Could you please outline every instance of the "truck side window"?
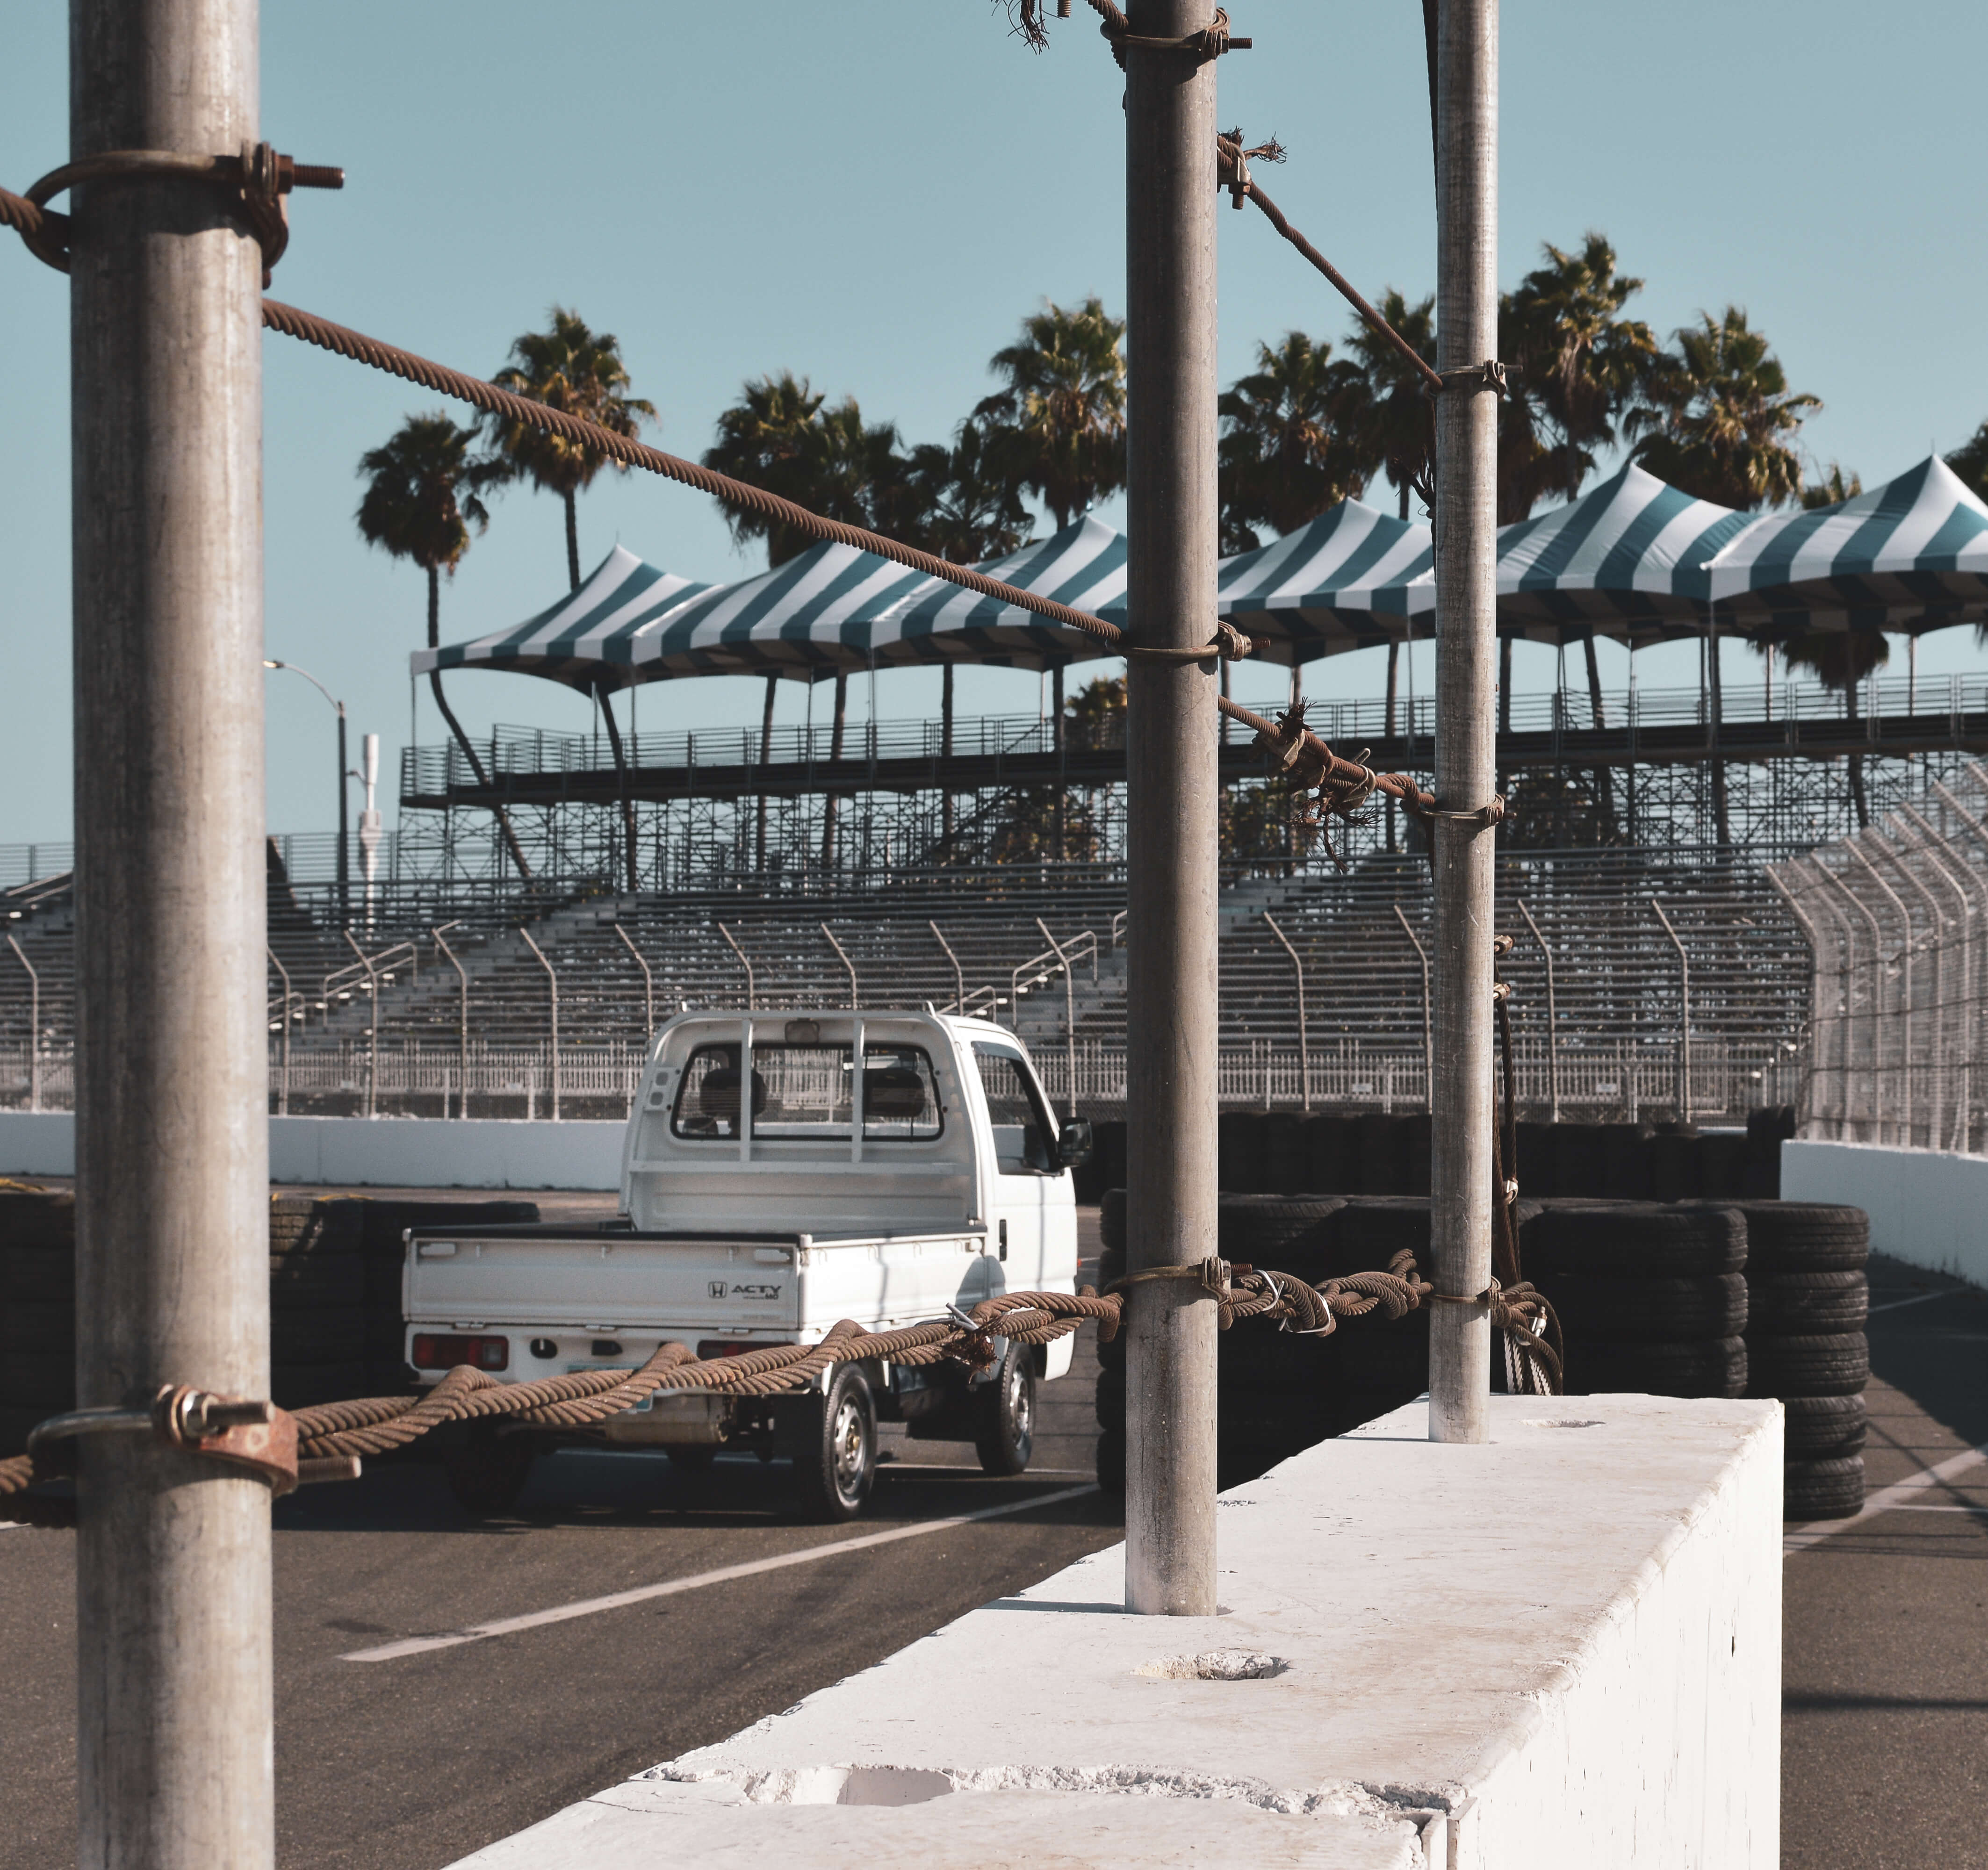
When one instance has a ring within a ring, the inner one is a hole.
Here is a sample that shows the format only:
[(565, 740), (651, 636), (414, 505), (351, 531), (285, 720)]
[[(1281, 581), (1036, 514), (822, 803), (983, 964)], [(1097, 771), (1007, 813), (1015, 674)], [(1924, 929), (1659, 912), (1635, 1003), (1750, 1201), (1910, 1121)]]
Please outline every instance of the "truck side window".
[(1033, 1076), (1016, 1055), (976, 1041), (972, 1048), (986, 1100), (999, 1171), (1009, 1174), (1058, 1172), (1053, 1151), (1055, 1129)]

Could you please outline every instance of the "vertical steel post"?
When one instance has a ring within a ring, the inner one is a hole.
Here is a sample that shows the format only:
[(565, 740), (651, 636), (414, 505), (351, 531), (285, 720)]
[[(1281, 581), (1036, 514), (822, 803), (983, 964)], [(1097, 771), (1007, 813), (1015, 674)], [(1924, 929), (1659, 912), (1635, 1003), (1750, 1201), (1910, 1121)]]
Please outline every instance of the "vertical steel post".
[(343, 937), (357, 957), (367, 977), (370, 1006), (369, 1045), (367, 1092), (364, 1116), (370, 1120), (377, 1114), (377, 1101), (379, 1016), (379, 983), (374, 962), (347, 928)]
[(1692, 1102), (1690, 1040), (1691, 1011), (1689, 958), (1687, 951), (1659, 901), (1653, 896), (1650, 899), (1651, 905), (1677, 953), (1680, 969), (1679, 1074), (1677, 1108), (1679, 1124), (1689, 1124)]
[[(462, 965), (444, 938), (446, 930), (458, 925), (454, 921), (431, 929), (431, 936), (438, 949), (450, 962), (458, 977), (458, 1120), (468, 1119), (469, 1060), (468, 979)], [(447, 1117), (447, 1097), (445, 1091), (443, 1116)]]
[[(1437, 1288), (1458, 1295), (1486, 1291), (1491, 1277), (1493, 834), (1462, 817), (1489, 804), (1495, 783), (1496, 397), (1459, 386), (1437, 399), (1435, 566), (1437, 598), (1435, 791), (1445, 813), (1432, 823), (1434, 1052), (1442, 1067), (1432, 1090), (1432, 1258)], [(1438, 30), (1439, 330), (1444, 371), (1472, 370), (1497, 354), (1496, 188), (1499, 18), (1497, 0), (1442, 0)], [(1444, 1304), (1431, 1314), (1429, 1437), (1438, 1441), (1477, 1442), (1488, 1439), (1490, 1322), (1486, 1308)]]
[(1518, 908), (1543, 955), (1547, 996), (1547, 1031), (1550, 1121), (1557, 1124), (1560, 1118), (1560, 1074), (1557, 1051), (1556, 981), (1553, 953), (1526, 902), (1521, 898)]
[(289, 1096), (291, 1043), (290, 1030), (292, 996), (289, 974), (272, 948), (267, 949), (268, 960), (278, 974), (282, 986), (282, 1030), (280, 1048), (280, 1074), (278, 1114), (287, 1116)]
[(551, 1087), (551, 1121), (560, 1121), (561, 1073), (559, 988), (557, 975), (553, 965), (526, 928), (520, 925), (519, 933), (540, 964), (548, 977)]
[[(260, 251), (219, 188), (195, 178), (155, 176), (82, 184), (72, 194), (71, 368), (77, 1029), (77, 1384), (81, 1405), (143, 1405), (168, 1382), (255, 1397), (268, 1395), (268, 1159), (262, 607)], [(77, 1578), (79, 1861), (108, 1870), (252, 1870), (273, 1862), (269, 1492), (262, 1483), (142, 1437), (81, 1442)], [(71, 0), (70, 159), (120, 149), (237, 155), (258, 138), (257, 0)]]
[[(1128, 1263), (1131, 1270), (1198, 1262), (1216, 1253), (1218, 680), (1215, 663), (1142, 660), (1128, 662)], [(1126, 46), (1128, 627), (1136, 644), (1177, 649), (1207, 643), (1216, 619), (1215, 66), (1184, 51)], [(1127, 1605), (1139, 1613), (1206, 1615), (1215, 1612), (1215, 1306), (1197, 1284), (1164, 1280), (1141, 1285), (1128, 1331)], [(1208, 24), (1206, 0), (1132, 0), (1131, 29), (1139, 36), (1181, 37)]]
[(1303, 963), (1296, 949), (1272, 915), (1266, 910), (1263, 918), (1290, 959), (1294, 973), (1298, 1031), (1301, 1107), (1308, 1113), (1312, 1107), (1309, 1067), (1308, 1030)]
[(1398, 921), (1418, 956), (1422, 983), (1422, 999), (1425, 1106), (1432, 1114), (1435, 1108), (1436, 1074), (1435, 1070), (1430, 957), (1398, 902), (1393, 907)]
[(29, 1109), (32, 1113), (41, 1111), (41, 1083), (39, 974), (15, 938), (10, 932), (6, 938), (8, 945), (29, 978)]

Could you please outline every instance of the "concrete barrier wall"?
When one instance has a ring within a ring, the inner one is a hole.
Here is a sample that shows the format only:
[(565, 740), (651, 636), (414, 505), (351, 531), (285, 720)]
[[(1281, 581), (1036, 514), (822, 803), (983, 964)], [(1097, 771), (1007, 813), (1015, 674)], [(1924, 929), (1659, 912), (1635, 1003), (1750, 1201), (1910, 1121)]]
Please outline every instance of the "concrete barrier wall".
[[(343, 1186), (601, 1190), (618, 1189), (625, 1124), (620, 1121), (543, 1122), (286, 1117), (269, 1119), (270, 1176), (274, 1182)], [(74, 1118), (68, 1113), (0, 1112), (0, 1174), (69, 1175), (75, 1172)]]
[(1357, 1870), (1778, 1870), (1783, 1420), (1778, 1403), (1604, 1396), (1495, 1398), (1489, 1446), (1432, 1445), (1421, 1403), (1310, 1449), (1221, 1499), (1219, 1616), (1135, 1618), (1122, 1611), (1124, 1548), (1106, 1549), (724, 1741), (658, 1766), (462, 1861), (479, 1870), (674, 1870), (684, 1863), (842, 1865), (901, 1861), (938, 1870), (992, 1865), (1332, 1866)]
[(1782, 1199), (1852, 1204), (1870, 1215), (1871, 1249), (1911, 1263), (1988, 1287), (1988, 1157), (1871, 1145), (1798, 1140), (1782, 1143)]

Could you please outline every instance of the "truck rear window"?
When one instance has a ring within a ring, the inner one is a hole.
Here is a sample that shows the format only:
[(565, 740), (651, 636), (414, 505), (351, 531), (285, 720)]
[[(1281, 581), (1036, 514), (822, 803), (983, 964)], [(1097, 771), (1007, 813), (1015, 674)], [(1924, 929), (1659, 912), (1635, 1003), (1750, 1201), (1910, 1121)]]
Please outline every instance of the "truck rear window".
[[(848, 1045), (773, 1043), (756, 1043), (752, 1051), (752, 1131), (759, 1141), (847, 1141), (852, 1134), (851, 1047)], [(879, 1043), (864, 1046), (863, 1094), (864, 1141), (929, 1142), (942, 1135), (943, 1116), (930, 1059), (920, 1047)], [(694, 1051), (682, 1080), (671, 1121), (672, 1135), (686, 1140), (735, 1140), (739, 1135), (740, 1048), (736, 1045), (706, 1045)]]

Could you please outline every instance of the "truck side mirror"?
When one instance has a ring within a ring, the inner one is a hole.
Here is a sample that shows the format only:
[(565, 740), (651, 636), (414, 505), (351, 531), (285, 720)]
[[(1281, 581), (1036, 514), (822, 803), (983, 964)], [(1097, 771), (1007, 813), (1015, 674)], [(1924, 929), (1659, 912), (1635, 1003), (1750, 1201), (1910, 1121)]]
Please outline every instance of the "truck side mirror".
[(1058, 1135), (1057, 1158), (1061, 1168), (1073, 1168), (1087, 1164), (1095, 1151), (1094, 1130), (1090, 1120), (1072, 1118), (1064, 1120)]

